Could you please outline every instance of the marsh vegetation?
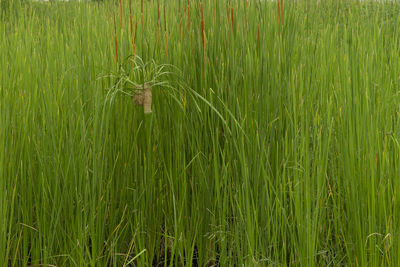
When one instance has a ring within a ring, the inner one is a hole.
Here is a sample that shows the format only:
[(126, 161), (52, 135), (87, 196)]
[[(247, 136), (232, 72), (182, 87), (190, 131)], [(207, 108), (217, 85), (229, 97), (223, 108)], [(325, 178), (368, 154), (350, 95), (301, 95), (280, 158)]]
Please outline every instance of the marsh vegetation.
[[(400, 255), (399, 228), (400, 142), (400, 59), (400, 6), (397, 2), (323, 1), (231, 1), (205, 0), (148, 1), (130, 0), (96, 2), (40, 3), (2, 0), (0, 19), (0, 265), (5, 266), (350, 266), (397, 266)], [(133, 97), (148, 84), (152, 86), (151, 113), (134, 104)]]

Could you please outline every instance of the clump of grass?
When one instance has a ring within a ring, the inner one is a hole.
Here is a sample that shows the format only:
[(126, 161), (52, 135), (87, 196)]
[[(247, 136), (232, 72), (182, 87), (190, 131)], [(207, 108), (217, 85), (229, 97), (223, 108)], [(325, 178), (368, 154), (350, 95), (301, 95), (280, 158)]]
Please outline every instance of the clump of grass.
[(180, 106), (183, 102), (179, 98), (185, 88), (181, 82), (173, 82), (179, 79), (180, 72), (177, 68), (169, 64), (158, 64), (153, 60), (145, 62), (138, 56), (128, 56), (120, 66), (117, 71), (103, 77), (111, 78), (115, 81), (113, 86), (109, 90), (107, 94), (110, 98), (114, 99), (117, 93), (132, 97), (136, 105), (144, 107), (144, 113), (147, 114), (151, 113), (152, 95), (153, 89), (162, 90), (165, 96), (170, 96), (177, 101)]

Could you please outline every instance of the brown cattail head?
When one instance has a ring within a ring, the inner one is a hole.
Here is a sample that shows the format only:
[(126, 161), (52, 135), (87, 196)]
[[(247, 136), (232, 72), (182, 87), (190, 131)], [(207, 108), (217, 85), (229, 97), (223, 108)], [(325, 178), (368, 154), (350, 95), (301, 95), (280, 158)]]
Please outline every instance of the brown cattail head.
[(164, 27), (165, 33), (167, 31), (166, 16), (166, 10), (165, 1), (164, 4), (163, 8), (164, 14)]
[(188, 23), (188, 29), (190, 32), (190, 23), (191, 25), (190, 16), (190, 11), (189, 0), (187, 2), (187, 9)]
[(201, 19), (201, 32), (202, 40), (203, 50), (205, 50), (205, 34), (204, 17), (203, 12), (202, 1), (200, 1), (200, 5)]
[(136, 91), (133, 97), (134, 103), (138, 106), (143, 106), (145, 115), (146, 114), (148, 114), (152, 113), (151, 105), (152, 103), (152, 88), (150, 85), (146, 84), (143, 85), (135, 87)]
[(130, 19), (130, 30), (132, 41), (133, 43), (133, 24), (132, 15), (132, 11), (131, 4), (132, 0), (130, 0), (129, 3)]
[(232, 6), (231, 8), (231, 16), (232, 30), (234, 33), (234, 10)]

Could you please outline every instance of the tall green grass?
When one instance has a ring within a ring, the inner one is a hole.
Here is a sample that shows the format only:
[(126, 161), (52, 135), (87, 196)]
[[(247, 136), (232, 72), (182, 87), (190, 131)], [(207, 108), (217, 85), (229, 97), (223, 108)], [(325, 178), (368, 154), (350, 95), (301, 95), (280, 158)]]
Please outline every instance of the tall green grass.
[[(201, 266), (215, 264), (222, 266), (397, 266), (400, 254), (399, 227), (400, 130), (399, 126), (400, 96), (399, 91), (400, 5), (394, 2), (322, 1), (283, 1), (283, 16), (278, 14), (277, 2), (264, 1), (224, 1), (202, 0), (203, 19), (198, 1), (132, 1), (132, 22), (137, 38), (132, 42), (129, 2), (122, 0), (122, 10), (119, 2), (45, 3), (8, 2), (1, 14), (0, 29), (0, 265), (5, 266)], [(153, 88), (153, 114), (144, 116), (142, 108), (134, 106), (126, 80), (142, 83), (156, 77), (140, 64), (140, 60), (159, 70), (158, 81), (163, 83)], [(135, 70), (132, 65), (133, 42), (135, 46)], [(116, 63), (115, 37), (119, 58)], [(140, 19), (143, 4), (143, 25)]]

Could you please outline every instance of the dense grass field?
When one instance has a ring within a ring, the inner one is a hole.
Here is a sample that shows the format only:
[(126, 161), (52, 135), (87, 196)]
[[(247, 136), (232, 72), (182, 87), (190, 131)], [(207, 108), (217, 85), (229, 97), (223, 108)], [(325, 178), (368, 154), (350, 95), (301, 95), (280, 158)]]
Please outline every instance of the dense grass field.
[[(1, 0), (0, 17), (0, 266), (398, 266), (400, 257), (400, 116), (400, 4), (395, 2), (367, 2), (337, 0), (313, 1), (254, 1), (189, 0), (41, 3)], [(140, 84), (150, 84), (152, 88), (152, 114), (144, 114), (142, 106), (135, 106), (132, 96)]]

